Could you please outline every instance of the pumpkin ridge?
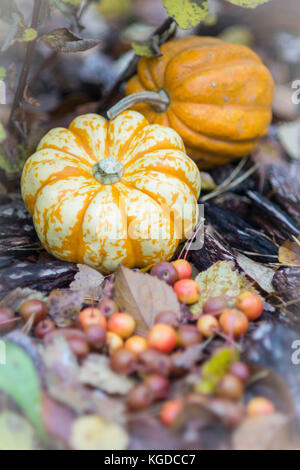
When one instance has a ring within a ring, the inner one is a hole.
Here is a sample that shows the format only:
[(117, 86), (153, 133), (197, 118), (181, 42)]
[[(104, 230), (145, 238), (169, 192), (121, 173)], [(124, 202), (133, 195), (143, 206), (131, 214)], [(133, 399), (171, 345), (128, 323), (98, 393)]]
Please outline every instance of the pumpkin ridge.
[(177, 99), (173, 101), (171, 105), (170, 105), (172, 108), (172, 104), (176, 104), (181, 105), (182, 103), (192, 105), (196, 104), (201, 105), (208, 107), (227, 108), (231, 108), (229, 107), (240, 109), (246, 108), (252, 110), (256, 109), (259, 110), (263, 109), (263, 110), (267, 109), (268, 111), (268, 107), (266, 105), (262, 105), (254, 104), (256, 105), (244, 104), (240, 104), (236, 103), (232, 104), (228, 103), (222, 105), (217, 103), (207, 103), (203, 102), (185, 101), (187, 100), (181, 101)]
[(79, 225), (79, 229), (77, 233), (77, 241), (76, 245), (77, 247), (76, 254), (77, 262), (80, 263), (84, 263), (84, 256), (82, 255), (84, 243), (83, 238), (83, 225), (85, 216), (88, 209), (93, 200), (103, 188), (101, 187), (96, 189), (91, 197), (87, 197), (88, 200), (83, 209), (81, 219)]
[[(140, 126), (136, 128), (136, 129), (132, 136), (131, 140), (128, 140), (126, 147), (123, 149), (122, 150), (122, 155), (118, 157), (118, 160), (123, 163), (122, 160), (123, 158), (129, 150), (132, 142), (135, 138), (138, 138), (139, 133), (144, 130), (145, 126), (144, 127), (143, 123), (140, 123)], [(124, 167), (126, 170), (126, 168), (131, 161), (130, 159), (125, 165), (124, 163)], [(148, 123), (147, 125), (149, 125)]]
[(232, 144), (233, 145), (237, 143), (244, 144), (250, 144), (255, 142), (258, 140), (258, 136), (252, 139), (242, 139), (238, 140), (230, 139), (230, 141), (216, 137), (217, 136), (207, 134), (202, 131), (198, 132), (191, 128), (186, 125), (184, 121), (180, 118), (179, 119), (178, 115), (173, 108), (171, 110), (182, 126), (186, 128), (189, 132), (194, 134), (196, 136), (201, 137), (201, 136), (215, 142), (217, 144)]
[[(64, 149), (62, 151), (62, 149), (50, 144), (51, 145), (47, 145), (47, 147), (42, 148), (38, 148), (38, 151), (50, 149), (62, 152), (72, 157), (77, 159), (83, 164), (90, 168), (91, 164), (91, 163), (86, 160), (82, 157), (74, 154)], [(83, 149), (86, 151), (84, 148)]]
[[(186, 184), (186, 186), (190, 189), (191, 193), (195, 196), (196, 200), (198, 197), (195, 190), (191, 185), (190, 187), (190, 181), (189, 181), (186, 179), (180, 178), (180, 177), (173, 174), (172, 173), (171, 171), (167, 171), (163, 170), (162, 173), (167, 176), (170, 176), (171, 178), (175, 178), (182, 183)], [(148, 168), (145, 170), (143, 169), (139, 171), (135, 171), (134, 174), (135, 175), (142, 174), (149, 171), (152, 172), (160, 172), (160, 171), (154, 168)], [(135, 188), (139, 190), (141, 189), (137, 188)], [(131, 183), (130, 181), (129, 184)]]
[(84, 176), (86, 175), (79, 174), (77, 173), (76, 175), (76, 168), (68, 167), (66, 168), (72, 168), (73, 171), (74, 169), (74, 174), (72, 175), (64, 176), (63, 173), (65, 169), (58, 173), (56, 173), (57, 177), (56, 175), (53, 179), (51, 179), (51, 175), (48, 180), (44, 181), (34, 195), (33, 197), (32, 195), (32, 200), (31, 204), (34, 206), (41, 191), (48, 185), (56, 182), (62, 179), (62, 176), (64, 179), (68, 179), (76, 177)]
[[(136, 190), (144, 194), (145, 195), (155, 203), (161, 210), (165, 217), (169, 217), (169, 215), (161, 204), (145, 189), (137, 188), (133, 182), (127, 182), (126, 180), (126, 184), (123, 183), (126, 187), (128, 183), (128, 186), (132, 187)], [(175, 227), (174, 222), (171, 217), (170, 220), (170, 237), (171, 239), (173, 235), (174, 236), (175, 231)]]
[[(129, 262), (129, 268), (131, 263), (134, 267), (136, 264), (136, 254), (134, 253), (140, 253), (140, 246), (137, 246), (137, 243), (135, 243), (135, 240), (131, 239), (128, 234), (128, 224), (126, 227), (127, 238), (126, 239), (126, 259), (132, 260), (130, 264)], [(117, 192), (118, 196), (118, 200), (124, 199), (124, 196), (119, 188), (123, 186), (122, 185), (125, 187), (127, 186), (123, 183), (123, 179), (120, 182), (115, 185), (114, 184), (113, 191)], [(120, 204), (122, 205), (118, 204), (119, 210), (121, 205), (123, 207), (120, 211), (122, 215), (122, 220), (130, 219), (127, 214), (124, 213), (124, 209), (125, 205), (124, 203)], [(130, 251), (130, 253), (128, 253), (128, 252), (128, 247)], [(134, 251), (137, 250), (139, 251)]]
[[(53, 252), (51, 251), (56, 249), (56, 247), (52, 244), (50, 250), (50, 244), (48, 240), (48, 231), (51, 224), (51, 219), (53, 216), (53, 210), (57, 211), (61, 206), (61, 205), (65, 200), (65, 196), (72, 192), (72, 190), (70, 187), (66, 193), (61, 198), (56, 200), (55, 210), (54, 208), (48, 208), (44, 220), (43, 231), (42, 229), (44, 240), (43, 244), (44, 243), (48, 251)], [(50, 184), (54, 184), (61, 180), (61, 178), (59, 178), (50, 182), (52, 183)], [(71, 180), (74, 178), (72, 177), (67, 177), (62, 180), (64, 181)], [(60, 259), (67, 259), (63, 256), (60, 256)], [(69, 246), (74, 246), (74, 244), (70, 242)], [(75, 262), (76, 255), (75, 258), (70, 260)], [(87, 182), (87, 187), (89, 187), (88, 183)], [(43, 189), (47, 186), (48, 185), (45, 185)], [(71, 236), (73, 237), (73, 232)]]
[(138, 65), (139, 75), (139, 80), (142, 86), (146, 89), (155, 91), (157, 86), (157, 85), (154, 80), (150, 67), (149, 61), (146, 60), (146, 58), (142, 58), (139, 63)]
[(264, 65), (261, 63), (257, 63), (251, 60), (240, 60), (236, 59), (236, 60), (230, 62), (230, 63), (226, 62), (218, 64), (214, 64), (213, 66), (209, 66), (201, 68), (201, 70), (191, 74), (187, 76), (178, 84), (173, 88), (169, 87), (170, 92), (174, 93), (177, 89), (184, 85), (188, 81), (196, 77), (204, 77), (209, 73), (213, 73), (222, 70), (226, 69), (227, 71), (237, 66), (241, 67), (244, 65), (251, 66), (256, 66), (256, 70), (260, 65)]
[(151, 152), (159, 150), (180, 150), (176, 147), (174, 147), (170, 148), (170, 144), (169, 142), (167, 146), (162, 146), (162, 145), (155, 148), (149, 149), (142, 151), (137, 154), (129, 161), (124, 165), (126, 169), (130, 164), (134, 163), (140, 158), (147, 155), (147, 152)]
[[(85, 143), (82, 138), (76, 131), (72, 129), (71, 131), (79, 141), (81, 146), (88, 155), (92, 158), (93, 158), (95, 162), (98, 161), (96, 156), (95, 156), (93, 151)], [(91, 165), (89, 162), (89, 166)], [(66, 153), (68, 153), (67, 151)]]

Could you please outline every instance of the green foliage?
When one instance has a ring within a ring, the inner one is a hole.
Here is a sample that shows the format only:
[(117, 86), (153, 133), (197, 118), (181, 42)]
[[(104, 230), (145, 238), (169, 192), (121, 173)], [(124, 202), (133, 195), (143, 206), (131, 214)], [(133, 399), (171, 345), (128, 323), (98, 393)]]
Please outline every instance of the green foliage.
[(0, 81), (3, 81), (5, 79), (6, 75), (6, 71), (5, 67), (0, 67)]
[(163, 4), (167, 11), (170, 16), (175, 19), (180, 28), (187, 29), (191, 28), (195, 26), (205, 19), (209, 11), (208, 3), (207, 0), (163, 0)]
[(218, 351), (212, 358), (205, 362), (202, 368), (201, 378), (199, 383), (197, 385), (195, 391), (199, 393), (210, 394), (214, 392), (217, 384), (220, 380), (227, 372), (230, 365), (234, 362), (239, 361), (239, 355), (237, 351), (231, 348), (225, 348)]
[[(4, 145), (0, 143), (0, 169), (4, 170), (7, 173), (20, 173), (22, 170), (26, 160), (28, 156), (27, 152), (22, 144), (18, 144), (16, 147), (15, 156), (12, 160), (8, 155)], [(2, 130), (2, 137), (4, 136), (3, 131), (5, 132), (5, 137), (1, 139), (1, 128), (0, 131), (0, 142), (3, 142), (6, 136), (6, 132), (4, 128)]]
[(6, 139), (7, 135), (6, 131), (3, 125), (0, 122), (0, 143), (4, 141)]
[(13, 398), (15, 402), (19, 405), (22, 410), (35, 426), (40, 436), (43, 438), (45, 437), (45, 432), (41, 416), (41, 389), (40, 380), (35, 368), (33, 362), (24, 349), (10, 342), (5, 342), (6, 363), (0, 367), (0, 389)]
[(131, 45), (137, 55), (142, 56), (148, 57), (152, 57), (153, 55), (153, 51), (150, 45), (148, 44), (143, 44), (135, 41), (131, 43)]
[(226, 0), (226, 1), (238, 6), (248, 8), (255, 8), (260, 5), (264, 4), (270, 1), (271, 0)]
[(28, 42), (32, 41), (36, 39), (38, 34), (36, 30), (32, 28), (25, 28), (21, 37), (19, 38), (18, 39), (19, 42)]
[[(209, 10), (208, 0), (162, 0), (163, 4), (167, 11), (170, 16), (175, 19), (180, 28), (184, 29), (188, 29), (198, 25), (201, 22), (207, 21), (211, 13)], [(267, 2), (271, 0), (224, 0), (238, 6), (248, 8), (254, 8)]]

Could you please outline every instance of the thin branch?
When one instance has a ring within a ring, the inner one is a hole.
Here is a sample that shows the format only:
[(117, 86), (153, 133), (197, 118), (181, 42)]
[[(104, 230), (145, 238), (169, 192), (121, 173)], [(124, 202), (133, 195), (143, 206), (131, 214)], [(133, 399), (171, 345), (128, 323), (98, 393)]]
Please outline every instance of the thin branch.
[(200, 202), (207, 202), (207, 201), (216, 197), (232, 189), (240, 184), (250, 177), (257, 169), (258, 169), (259, 165), (258, 163), (254, 165), (243, 174), (225, 186), (221, 187), (219, 187), (214, 191), (208, 194), (201, 198)]
[[(132, 77), (136, 73), (136, 69), (138, 62), (140, 58), (139, 56), (135, 54), (129, 63), (126, 68), (117, 79), (116, 81), (101, 100), (100, 100), (98, 108), (98, 112), (100, 113), (106, 110), (106, 109), (110, 104), (114, 96), (118, 91), (122, 83)], [(174, 20), (169, 17), (153, 32), (152, 36), (160, 35), (169, 29)]]
[[(31, 59), (35, 49), (36, 43), (36, 39), (28, 43), (26, 50), (25, 60), (23, 66), (19, 80), (17, 89), (15, 94), (9, 119), (8, 127), (11, 132), (15, 132), (17, 129), (14, 122), (15, 113), (18, 110), (23, 99), (24, 92), (27, 82), (28, 75), (30, 68), (31, 63)], [(38, 25), (38, 21), (41, 5), (43, 0), (34, 0), (34, 4), (33, 11), (32, 15), (31, 28), (37, 30)]]

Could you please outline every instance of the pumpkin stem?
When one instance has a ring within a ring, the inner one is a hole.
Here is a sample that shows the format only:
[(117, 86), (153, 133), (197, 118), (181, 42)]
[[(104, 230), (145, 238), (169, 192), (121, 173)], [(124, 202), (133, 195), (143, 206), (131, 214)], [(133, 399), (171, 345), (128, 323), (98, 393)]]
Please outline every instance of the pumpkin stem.
[(107, 115), (110, 120), (114, 118), (124, 111), (139, 103), (145, 103), (153, 106), (154, 110), (162, 113), (166, 111), (170, 103), (169, 97), (167, 93), (163, 88), (159, 92), (147, 91), (140, 92), (131, 94), (121, 100), (107, 111)]
[(96, 163), (93, 167), (93, 174), (96, 180), (105, 185), (116, 183), (120, 181), (123, 175), (124, 171), (124, 165), (120, 161), (113, 157), (108, 157), (103, 159)]

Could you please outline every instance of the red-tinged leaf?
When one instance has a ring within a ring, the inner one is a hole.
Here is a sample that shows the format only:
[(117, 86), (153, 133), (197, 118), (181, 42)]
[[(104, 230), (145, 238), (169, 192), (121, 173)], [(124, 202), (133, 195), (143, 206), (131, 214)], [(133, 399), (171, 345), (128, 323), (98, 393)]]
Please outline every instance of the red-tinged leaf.
[(67, 327), (72, 325), (77, 315), (80, 311), (84, 301), (85, 293), (82, 291), (73, 291), (69, 289), (63, 289), (59, 290), (53, 290), (50, 294), (47, 301), (48, 313), (57, 326), (62, 327)]
[(51, 436), (55, 438), (60, 439), (67, 445), (69, 445), (72, 430), (72, 426), (75, 420), (76, 414), (68, 408), (60, 404), (56, 401), (51, 398), (47, 393), (43, 393), (42, 400), (42, 417), (44, 426), (46, 430)]

